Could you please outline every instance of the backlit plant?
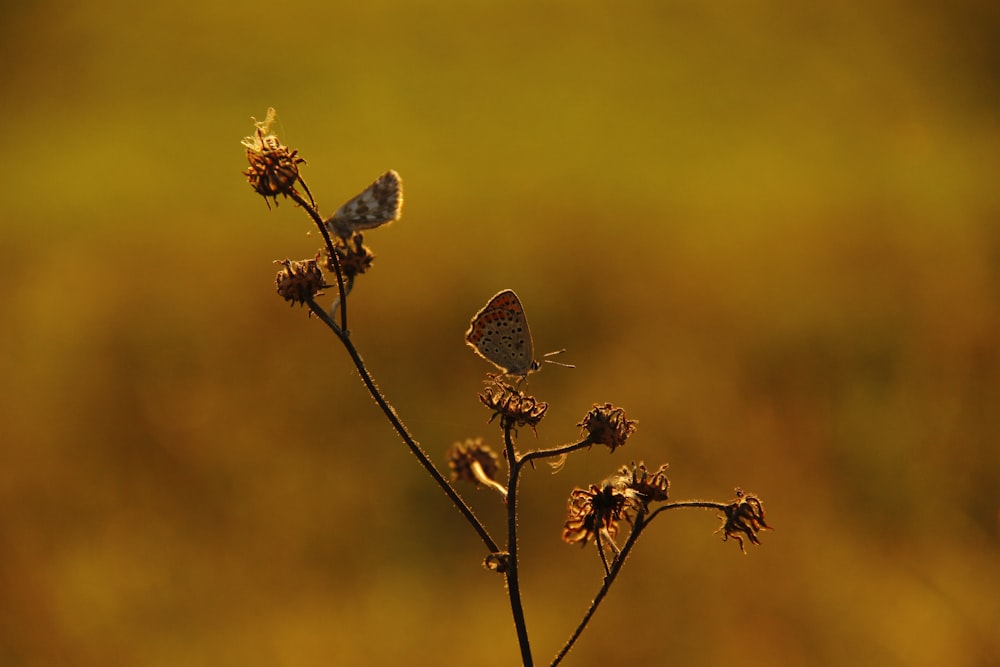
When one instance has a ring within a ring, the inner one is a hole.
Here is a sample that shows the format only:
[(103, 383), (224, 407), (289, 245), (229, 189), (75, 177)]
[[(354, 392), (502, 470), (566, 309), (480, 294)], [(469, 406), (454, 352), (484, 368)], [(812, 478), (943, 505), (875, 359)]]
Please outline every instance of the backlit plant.
[[(469, 438), (452, 446), (447, 453), (450, 476), (440, 473), (381, 393), (356, 349), (348, 328), (349, 297), (357, 277), (371, 269), (375, 257), (365, 245), (362, 232), (391, 223), (400, 218), (403, 202), (401, 177), (390, 169), (324, 220), (299, 168), (306, 161), (270, 131), (276, 115), (269, 108), (266, 120), (255, 123), (255, 132), (243, 140), (249, 167), (244, 174), (255, 192), (276, 205), (279, 197), (291, 199), (312, 219), (325, 242), (314, 257), (296, 261), (283, 259), (275, 281), (278, 294), (289, 303), (304, 305), (339, 339), (387, 421), (463, 517), (483, 544), (485, 569), (504, 576), (523, 665), (535, 664), (522, 606), (518, 568), (518, 483), (526, 465), (546, 459), (558, 467), (569, 455), (602, 446), (615, 453), (636, 431), (636, 421), (627, 418), (624, 408), (596, 403), (577, 425), (581, 430), (578, 441), (547, 448), (518, 450), (518, 430), (529, 427), (537, 432), (549, 406), (521, 389), (528, 374), (538, 369), (520, 299), (510, 290), (499, 291), (473, 319), (465, 340), (502, 372), (487, 375), (486, 385), (478, 397), (499, 430), (503, 444), (501, 457), (479, 438)], [(696, 507), (717, 510), (723, 539), (734, 538), (742, 551), (745, 539), (754, 545), (760, 544), (758, 533), (768, 529), (761, 500), (737, 487), (734, 499), (727, 502), (694, 500), (670, 501), (666, 464), (650, 470), (643, 462), (631, 462), (601, 481), (570, 490), (562, 538), (567, 544), (594, 545), (605, 575), (578, 625), (548, 664), (559, 664), (588, 625), (645, 529), (668, 510)], [(458, 493), (454, 483), (466, 483), (494, 490), (507, 511), (505, 538), (496, 540)], [(317, 303), (317, 297), (330, 288), (337, 293), (329, 312)]]

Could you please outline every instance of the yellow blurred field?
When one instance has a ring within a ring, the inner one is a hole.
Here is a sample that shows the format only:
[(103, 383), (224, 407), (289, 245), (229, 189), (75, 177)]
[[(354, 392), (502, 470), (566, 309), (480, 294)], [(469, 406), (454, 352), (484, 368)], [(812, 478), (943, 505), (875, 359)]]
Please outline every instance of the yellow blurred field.
[[(737, 485), (761, 495), (774, 528), (745, 556), (718, 537), (712, 513), (679, 512), (651, 528), (566, 665), (1000, 665), (1000, 449), (1000, 100), (996, 80), (1000, 11), (993, 3), (624, 3), (217, 3), (40, 5), (3, 9), (4, 193), (0, 239), (0, 666), (516, 665), (519, 657), (502, 580), (482, 569), (482, 546), (377, 412), (332, 334), (274, 294), (275, 259), (312, 257), (321, 241), (289, 200), (270, 210), (245, 182), (243, 139), (270, 105), (278, 108), (277, 134), (309, 161), (302, 173), (327, 215), (390, 167), (403, 175), (403, 220), (365, 234), (378, 259), (350, 296), (352, 338), (395, 409), (442, 469), (450, 444), (478, 434), (500, 449), (499, 432), (475, 396), (489, 368), (462, 341), (469, 319), (497, 290), (513, 288), (524, 302), (538, 353), (565, 347), (575, 370), (547, 368), (528, 387), (551, 407), (536, 436), (524, 429), (521, 448), (569, 443), (593, 402), (620, 404), (640, 427), (622, 450), (574, 455), (558, 475), (541, 465), (522, 482), (522, 591), (537, 664), (548, 664), (600, 585), (598, 555), (560, 542), (567, 496), (633, 460), (670, 464), (673, 498), (729, 499)], [(503, 511), (492, 495), (463, 486), (460, 490), (499, 538)]]

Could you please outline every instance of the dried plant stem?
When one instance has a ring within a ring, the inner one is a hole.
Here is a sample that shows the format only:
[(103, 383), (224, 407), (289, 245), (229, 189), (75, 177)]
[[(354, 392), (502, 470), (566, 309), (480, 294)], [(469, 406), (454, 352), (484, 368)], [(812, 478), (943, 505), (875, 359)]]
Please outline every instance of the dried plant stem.
[(517, 459), (511, 433), (512, 427), (509, 422), (504, 422), (505, 453), (510, 469), (506, 501), (507, 501), (508, 539), (509, 566), (506, 573), (509, 598), (524, 667), (532, 667), (533, 662), (519, 588), (517, 530), (517, 485), (523, 461)]
[(601, 534), (605, 532), (605, 528), (601, 528), (595, 532), (595, 542), (603, 565), (605, 570), (605, 576), (610, 575), (610, 569)]
[(642, 531), (648, 523), (648, 519), (644, 521), (641, 516), (636, 519), (635, 525), (621, 551), (614, 560), (602, 583), (601, 587), (575, 630), (551, 663), (551, 667), (556, 667), (568, 653), (587, 625), (606, 595)]
[(372, 397), (396, 431), (420, 463), (451, 500), (478, 534), (490, 553), (498, 553), (500, 549), (485, 527), (451, 485), (437, 469), (420, 446), (415, 440), (376, 386), (358, 352), (345, 331), (334, 322), (329, 314), (312, 299), (308, 299), (307, 303), (311, 311), (325, 323), (337, 336), (351, 357), (363, 381)]
[(723, 503), (704, 501), (680, 501), (672, 503), (666, 503), (647, 516), (639, 515), (635, 520), (634, 527), (625, 544), (612, 563), (610, 569), (605, 577), (601, 587), (574, 632), (550, 664), (550, 667), (555, 667), (562, 661), (584, 630), (616, 578), (629, 554), (642, 532), (658, 514), (666, 510), (687, 507), (695, 507), (722, 510), (727, 506)]
[(313, 203), (305, 200), (293, 189), (288, 194), (295, 202), (309, 214), (319, 229), (334, 267), (338, 286), (341, 321), (339, 327), (343, 332), (345, 337), (349, 335), (349, 330), (347, 324), (347, 310), (346, 297), (349, 290), (345, 290), (345, 284), (338, 254), (334, 250), (333, 242), (321, 216)]
[(536, 459), (560, 456), (587, 447), (591, 446), (595, 443), (589, 437), (579, 442), (548, 449), (534, 450), (523, 455), (518, 462), (518, 464)]
[[(510, 463), (510, 475), (507, 492), (508, 534), (508, 549), (510, 556), (510, 563), (507, 575), (508, 590), (511, 606), (522, 654), (522, 660), (525, 667), (533, 664), (519, 589), (518, 563), (516, 533), (517, 528), (516, 493), (519, 476), (524, 464), (539, 459), (561, 456), (594, 444), (590, 436), (581, 441), (548, 449), (533, 450), (518, 458), (514, 449), (510, 426), (505, 424), (504, 433), (507, 459)], [(589, 621), (600, 601), (606, 593), (606, 589), (602, 589), (583, 621), (565, 647), (556, 662), (565, 655)], [(607, 574), (605, 581), (608, 587), (615, 577), (611, 573), (614, 567), (609, 567), (602, 547), (601, 554)], [(623, 561), (625, 555), (623, 551), (615, 562)], [(635, 541), (630, 534), (630, 541)]]
[(664, 511), (679, 508), (697, 508), (712, 509), (724, 511), (728, 505), (724, 503), (709, 501), (691, 501), (681, 501), (666, 503), (658, 508), (650, 514), (646, 521), (647, 524), (657, 515)]
[(474, 460), (471, 464), (471, 471), (475, 478), (479, 483), (500, 493), (503, 498), (507, 499), (508, 489), (500, 483), (488, 476), (485, 471), (482, 465), (479, 461)]

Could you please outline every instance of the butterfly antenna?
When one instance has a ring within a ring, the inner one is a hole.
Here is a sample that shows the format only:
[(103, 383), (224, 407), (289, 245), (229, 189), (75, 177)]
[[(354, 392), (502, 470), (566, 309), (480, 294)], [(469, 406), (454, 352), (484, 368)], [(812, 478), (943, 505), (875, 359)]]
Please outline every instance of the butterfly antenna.
[(562, 349), (546, 353), (543, 356), (543, 362), (548, 363), (555, 365), (568, 368), (575, 368), (575, 365), (556, 361), (546, 358), (563, 353), (567, 350), (564, 348)]

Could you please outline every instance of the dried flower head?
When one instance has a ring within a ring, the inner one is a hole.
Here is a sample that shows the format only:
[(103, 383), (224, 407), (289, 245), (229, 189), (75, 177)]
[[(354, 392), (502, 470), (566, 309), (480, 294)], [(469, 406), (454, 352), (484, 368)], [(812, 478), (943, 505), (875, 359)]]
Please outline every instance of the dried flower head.
[(498, 375), (491, 375), (486, 388), (479, 396), (480, 401), (493, 412), (490, 422), (499, 415), (503, 426), (508, 427), (530, 426), (534, 429), (544, 416), (548, 408), (548, 404), (525, 394), (506, 382)]
[(578, 425), (582, 428), (588, 440), (594, 444), (602, 444), (608, 446), (612, 452), (618, 447), (624, 445), (627, 439), (636, 429), (636, 421), (626, 419), (623, 408), (617, 408), (606, 402), (602, 407), (595, 403), (593, 408)]
[(495, 482), (497, 473), (499, 469), (499, 457), (489, 446), (484, 444), (481, 438), (470, 438), (461, 443), (455, 443), (448, 451), (448, 460), (452, 475), (452, 480), (460, 479), (477, 484)]
[(492, 572), (501, 573), (505, 573), (508, 571), (510, 564), (510, 555), (508, 551), (490, 553), (484, 560), (484, 567)]
[(666, 475), (667, 464), (662, 465), (656, 472), (650, 473), (642, 461), (637, 464), (633, 462), (629, 466), (625, 466), (620, 470), (616, 479), (616, 486), (624, 490), (631, 500), (630, 505), (643, 515), (648, 511), (649, 503), (666, 501), (668, 498), (669, 480)]
[(580, 542), (584, 545), (601, 530), (613, 540), (618, 531), (618, 523), (623, 517), (623, 513), (629, 503), (625, 493), (606, 482), (603, 486), (591, 485), (588, 490), (577, 488), (572, 491), (568, 505), (568, 516), (564, 529), (562, 539), (571, 545)]
[[(375, 257), (368, 247), (363, 245), (363, 238), (360, 233), (355, 235), (350, 239), (345, 241), (337, 239), (333, 247), (339, 261), (344, 278), (351, 281), (355, 276), (365, 273), (370, 267)], [(326, 258), (325, 266), (330, 273), (335, 271), (333, 261), (328, 252), (324, 251)]]
[(725, 520), (724, 524), (720, 529), (723, 533), (723, 541), (733, 536), (738, 542), (742, 552), (745, 553), (743, 535), (754, 545), (761, 544), (756, 534), (762, 530), (773, 530), (765, 522), (763, 505), (759, 498), (752, 495), (747, 495), (742, 489), (736, 487), (736, 497), (729, 505), (724, 508)]
[(278, 294), (287, 301), (294, 305), (296, 303), (302, 304), (311, 299), (325, 287), (325, 279), (316, 259), (293, 261), (286, 259), (275, 262), (282, 264), (284, 268), (277, 273), (276, 284)]
[(272, 198), (277, 205), (277, 195), (300, 197), (294, 187), (297, 182), (301, 183), (310, 201), (315, 206), (312, 196), (299, 171), (299, 165), (305, 163), (304, 159), (298, 156), (298, 150), (290, 150), (282, 144), (276, 135), (269, 132), (276, 116), (274, 108), (269, 108), (264, 121), (255, 121), (255, 134), (243, 139), (241, 143), (245, 146), (249, 167), (244, 174), (255, 191), (264, 197), (269, 206), (268, 197)]

